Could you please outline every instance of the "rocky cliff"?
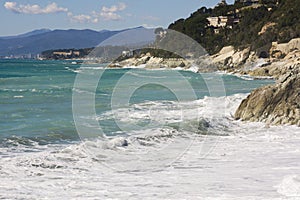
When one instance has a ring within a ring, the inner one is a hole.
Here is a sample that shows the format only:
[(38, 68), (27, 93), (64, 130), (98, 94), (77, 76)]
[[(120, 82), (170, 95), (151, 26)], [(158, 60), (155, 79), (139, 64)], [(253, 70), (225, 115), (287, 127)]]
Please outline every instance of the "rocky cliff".
[(289, 66), (293, 63), (300, 61), (300, 38), (296, 38), (287, 43), (281, 43), (273, 42), (272, 46), (256, 50), (252, 50), (248, 47), (243, 49), (237, 50), (232, 46), (224, 47), (221, 51), (216, 54), (211, 56), (213, 62), (220, 70), (232, 73), (241, 74), (248, 74), (252, 76), (269, 76), (273, 77), (277, 79), (289, 69), (285, 66)]
[(236, 50), (231, 46), (225, 47), (218, 53), (212, 56), (212, 61), (222, 70), (229, 72), (241, 74), (247, 74), (252, 76), (261, 77), (269, 76), (275, 78), (278, 82), (274, 85), (266, 86), (255, 90), (242, 102), (235, 114), (235, 118), (247, 121), (259, 121), (274, 125), (285, 124), (300, 125), (300, 43), (300, 38), (296, 38), (287, 43), (278, 44), (277, 42), (273, 42), (272, 45), (269, 49), (263, 49), (252, 51), (248, 48), (241, 50)]
[(275, 85), (266, 86), (255, 90), (242, 102), (235, 114), (235, 118), (238, 119), (250, 121), (260, 121), (276, 125), (283, 124), (300, 125), (300, 62), (293, 64), (289, 66), (284, 66), (287, 70), (281, 75), (279, 79)]

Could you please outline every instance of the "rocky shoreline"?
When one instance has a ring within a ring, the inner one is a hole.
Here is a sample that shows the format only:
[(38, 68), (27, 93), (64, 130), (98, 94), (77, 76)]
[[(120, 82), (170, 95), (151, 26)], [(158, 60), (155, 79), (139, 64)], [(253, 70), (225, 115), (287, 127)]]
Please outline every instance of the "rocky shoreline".
[(232, 47), (224, 47), (219, 54), (212, 56), (213, 61), (223, 70), (232, 73), (245, 74), (256, 77), (272, 77), (277, 80), (276, 84), (267, 86), (254, 90), (241, 104), (237, 110), (234, 117), (238, 120), (249, 121), (264, 122), (270, 125), (284, 125), (284, 124), (300, 126), (300, 43), (300, 38), (292, 40), (288, 43), (283, 44), (273, 43), (269, 51), (254, 52), (247, 48), (236, 52)]
[(161, 58), (153, 56), (149, 53), (142, 55), (138, 57), (134, 57), (123, 60), (119, 62), (114, 62), (108, 67), (113, 68), (130, 68), (141, 67), (148, 69), (170, 68), (176, 68), (181, 67), (179, 68), (187, 69), (191, 67), (191, 63), (187, 60), (182, 58)]
[(224, 71), (230, 73), (241, 74), (253, 76), (266, 77), (272, 77), (276, 79), (285, 74), (285, 72), (289, 70), (289, 67), (295, 63), (300, 62), (300, 38), (296, 38), (287, 43), (279, 44), (274, 42), (269, 50), (267, 49), (263, 49), (252, 51), (249, 47), (241, 50), (236, 50), (231, 46), (224, 47), (220, 52), (216, 54), (211, 56), (212, 62), (216, 65), (219, 70)]
[(268, 124), (275, 125), (280, 125), (284, 124), (295, 125), (300, 126), (300, 63), (284, 67), (289, 68), (279, 79), (275, 85), (271, 85), (256, 89), (244, 100), (242, 102), (235, 114), (235, 119), (240, 120), (238, 119), (249, 121), (259, 121), (264, 122)]
[(272, 77), (277, 80), (276, 84), (256, 89), (243, 101), (237, 110), (234, 117), (238, 120), (249, 121), (257, 121), (272, 125), (282, 125), (284, 124), (300, 126), (300, 43), (300, 39), (292, 39), (289, 43), (281, 44), (273, 43), (272, 46), (268, 52), (260, 52), (261, 56), (267, 56), (267, 58), (263, 58), (257, 56), (257, 52), (251, 52), (249, 48), (239, 51), (235, 51), (230, 47), (226, 47), (218, 54), (213, 56), (213, 61), (225, 71), (233, 73), (244, 74), (256, 77)]
[[(206, 56), (196, 61), (180, 58), (159, 58), (151, 56), (151, 54), (147, 54), (132, 58), (126, 59), (120, 62), (111, 64), (109, 67), (116, 67), (120, 68), (127, 67), (142, 67), (148, 69), (155, 69), (166, 68), (188, 70), (196, 72), (221, 71), (228, 73), (262, 78), (267, 77), (271, 77), (277, 80), (277, 84), (267, 86), (254, 90), (241, 104), (235, 114), (235, 119), (239, 120), (264, 122), (271, 125), (280, 125), (287, 124), (300, 126), (300, 38), (296, 38), (287, 43), (281, 44), (273, 42), (271, 48), (252, 51), (250, 47), (240, 50), (236, 50), (231, 46), (224, 47), (219, 53), (211, 56)], [(192, 63), (198, 63), (197, 68)]]

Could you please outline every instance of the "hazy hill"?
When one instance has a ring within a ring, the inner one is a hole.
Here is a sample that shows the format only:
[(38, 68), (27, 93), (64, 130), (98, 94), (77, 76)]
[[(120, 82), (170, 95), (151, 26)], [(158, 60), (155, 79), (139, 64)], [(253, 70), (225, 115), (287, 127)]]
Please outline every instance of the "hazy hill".
[[(153, 30), (140, 27), (136, 28), (116, 31), (109, 31), (107, 30), (98, 32), (93, 30), (76, 30), (72, 29), (68, 30), (55, 30), (51, 31), (42, 29), (27, 33), (22, 35), (10, 37), (4, 37), (0, 38), (0, 56), (18, 55), (29, 54), (38, 54), (46, 50), (55, 49), (83, 48), (94, 47), (112, 36), (116, 35), (116, 34), (128, 31), (136, 32), (140, 32), (140, 31), (149, 33), (148, 35), (146, 34), (144, 39), (142, 35), (139, 41), (149, 42), (149, 36)], [(155, 38), (155, 34), (153, 33), (152, 39), (150, 36), (150, 40)], [(118, 45), (118, 44), (111, 42), (110, 45)]]
[(11, 39), (18, 38), (22, 38), (26, 37), (40, 34), (50, 32), (52, 31), (49, 29), (38, 29), (36, 30), (30, 31), (30, 32), (14, 36), (10, 36), (0, 37), (0, 39)]

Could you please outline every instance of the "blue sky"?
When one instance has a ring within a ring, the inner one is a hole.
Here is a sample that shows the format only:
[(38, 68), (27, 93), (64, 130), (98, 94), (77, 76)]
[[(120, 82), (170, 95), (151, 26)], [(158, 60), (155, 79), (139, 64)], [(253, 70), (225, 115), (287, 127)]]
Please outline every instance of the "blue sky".
[[(147, 0), (84, 0), (51, 0), (47, 1), (35, 0), (9, 0), (5, 1), (1, 0), (0, 13), (0, 19), (1, 27), (0, 36), (14, 35), (27, 32), (36, 29), (46, 28), (55, 29), (89, 29), (100, 30), (104, 29), (115, 30), (140, 26), (151, 27), (155, 27), (159, 26), (166, 27), (175, 20), (181, 18), (185, 18), (202, 6), (213, 7), (220, 1), (218, 0)], [(233, 3), (233, 0), (227, 0), (228, 3)]]

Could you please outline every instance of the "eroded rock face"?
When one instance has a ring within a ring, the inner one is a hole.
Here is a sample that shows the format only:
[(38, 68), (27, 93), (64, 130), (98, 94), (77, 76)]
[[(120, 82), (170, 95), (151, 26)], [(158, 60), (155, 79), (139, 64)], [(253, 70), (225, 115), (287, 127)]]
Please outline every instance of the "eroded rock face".
[(300, 64), (298, 63), (291, 71), (287, 72), (279, 78), (279, 80), (277, 84), (260, 88), (252, 92), (241, 104), (235, 114), (235, 118), (238, 119), (250, 121), (260, 121), (275, 125), (286, 124), (296, 125), (300, 126)]
[(249, 57), (251, 52), (249, 47), (242, 50), (235, 50), (233, 46), (226, 46), (218, 53), (212, 56), (212, 62), (219, 66), (220, 69), (222, 70), (226, 70), (238, 67), (244, 64)]
[(296, 38), (291, 40), (287, 43), (278, 44), (277, 42), (274, 42), (273, 41), (272, 46), (270, 50), (271, 55), (277, 55), (275, 54), (279, 52), (279, 53), (287, 55), (287, 54), (295, 49), (300, 49), (300, 38)]
[(287, 73), (296, 69), (297, 67), (297, 63), (300, 63), (300, 50), (294, 50), (285, 56), (283, 59), (276, 62), (277, 61), (271, 61), (270, 64), (264, 67), (260, 67), (255, 69), (248, 72), (249, 75), (254, 76), (271, 76), (276, 79), (281, 78), (279, 77)]

